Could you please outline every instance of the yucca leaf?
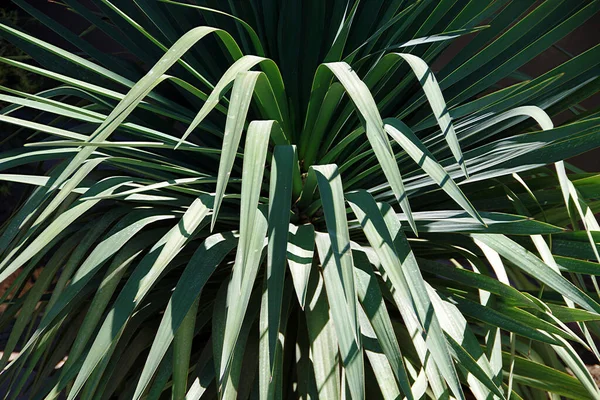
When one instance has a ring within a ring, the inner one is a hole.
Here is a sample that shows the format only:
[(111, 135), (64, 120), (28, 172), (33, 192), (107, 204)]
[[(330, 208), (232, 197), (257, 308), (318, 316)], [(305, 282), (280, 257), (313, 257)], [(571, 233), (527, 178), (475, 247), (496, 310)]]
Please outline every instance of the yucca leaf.
[(90, 139), (88, 136), (72, 132), (66, 130), (45, 125), (12, 117), (3, 115), (0, 115), (0, 121), (21, 126), (27, 128), (51, 134), (56, 136), (60, 138), (83, 141)]
[(338, 341), (325, 290), (324, 281), (320, 271), (314, 268), (310, 271), (310, 277), (307, 289), (306, 320), (310, 346), (310, 356), (306, 354), (301, 356), (310, 358), (314, 372), (317, 389), (319, 397), (330, 398), (340, 398), (341, 388), (340, 379)]
[(393, 158), (391, 147), (383, 129), (383, 122), (368, 88), (358, 77), (351, 67), (344, 62), (324, 64), (325, 66), (332, 71), (344, 87), (348, 93), (365, 122), (365, 130), (370, 143), (377, 157), (395, 195), (403, 210), (407, 215), (409, 219), (409, 224), (416, 233), (416, 227), (412, 219), (412, 215), (398, 166)]
[[(485, 226), (477, 219), (470, 216), (463, 211), (430, 211), (426, 212), (414, 212), (413, 215), (419, 231), (435, 233), (454, 232), (477, 233), (475, 232), (496, 233), (501, 233), (514, 235), (552, 234), (564, 232), (561, 228), (527, 217), (511, 214), (480, 212), (479, 214)], [(399, 220), (403, 222), (407, 220), (404, 214), (397, 214)], [(409, 227), (403, 227), (403, 230), (410, 231)]]
[(169, 0), (159, 0), (162, 2), (173, 5), (188, 7), (197, 9), (203, 11), (224, 15), (233, 19), (241, 25), (242, 25), (249, 35), (252, 42), (259, 56), (263, 56), (264, 51), (261, 42), (252, 26), (247, 23), (242, 19), (239, 18), (234, 15), (226, 13), (217, 9), (199, 6), (197, 5), (182, 3)]
[(84, 58), (64, 50), (62, 48), (55, 46), (36, 37), (32, 36), (3, 24), (0, 24), (0, 28), (5, 34), (19, 38), (35, 45), (35, 47), (52, 53), (63, 59), (82, 67), (120, 84), (127, 87), (132, 87), (135, 83), (110, 70), (92, 62)]
[(344, 86), (338, 82), (334, 82), (329, 88), (323, 100), (314, 125), (311, 130), (311, 131), (304, 135), (301, 144), (301, 149), (306, 149), (304, 154), (300, 155), (306, 165), (313, 165), (315, 162), (320, 149), (318, 146), (308, 146), (308, 143), (321, 143), (327, 127), (330, 122), (337, 107), (346, 90)]
[(590, 372), (581, 359), (573, 347), (565, 339), (558, 338), (562, 345), (560, 346), (554, 346), (553, 348), (558, 355), (573, 372), (573, 373), (579, 380), (592, 398), (598, 397), (600, 393)]
[[(265, 69), (273, 75), (279, 74), (277, 67), (271, 60), (261, 57), (245, 55), (234, 62), (222, 76), (211, 92), (200, 110), (192, 122), (189, 126), (176, 147), (179, 147), (180, 145), (198, 125), (200, 125), (209, 113), (217, 106), (220, 99), (231, 83), (234, 82), (239, 74), (250, 71), (250, 69), (259, 64), (263, 64)], [(276, 90), (281, 91), (283, 86), (276, 86)], [(279, 80), (274, 80), (273, 85), (282, 79), (279, 75)], [(248, 101), (247, 95), (236, 101), (242, 101), (244, 97)], [(257, 84), (250, 82), (246, 84)], [(251, 92), (254, 90), (247, 90)], [(234, 97), (232, 92), (232, 98)]]
[(140, 398), (158, 366), (161, 359), (167, 351), (179, 327), (187, 317), (189, 311), (197, 300), (204, 286), (212, 273), (225, 257), (237, 245), (237, 241), (233, 234), (225, 235), (219, 233), (205, 239), (188, 263), (165, 311), (151, 348), (146, 365), (138, 382), (134, 399)]
[[(94, 201), (80, 201), (71, 206), (68, 210), (55, 219), (28, 245), (20, 251), (18, 250), (25, 244), (22, 243), (8, 254), (0, 265), (1, 270), (0, 275), (1, 282), (34, 256), (36, 252), (40, 250), (50, 242), (56, 234), (67, 227), (74, 221), (84, 213), (93, 207), (99, 200)], [(117, 178), (109, 178), (94, 185), (88, 192), (104, 195), (112, 193), (125, 183), (125, 179), (116, 177)], [(81, 175), (85, 176), (89, 169), (82, 169), (75, 178), (75, 182), (79, 180)], [(22, 210), (31, 212), (27, 207)]]
[(200, 359), (197, 364), (196, 371), (194, 372), (195, 378), (191, 386), (186, 394), (186, 400), (191, 399), (196, 400), (201, 398), (215, 378), (215, 372), (212, 360), (211, 343), (209, 340), (208, 344), (202, 354)]
[(334, 324), (350, 390), (354, 398), (364, 398), (364, 367), (361, 352), (361, 343), (357, 312), (357, 297), (353, 273), (354, 267), (352, 257), (346, 218), (341, 178), (335, 165), (312, 166), (316, 175), (320, 194), (322, 199), (327, 228), (327, 233), (317, 232), (315, 238), (316, 245), (323, 268), (323, 274), (327, 291), (327, 296), (332, 311)]
[[(172, 47), (156, 64), (155, 68), (151, 69), (142, 79), (135, 84), (124, 98), (92, 135), (94, 141), (102, 141), (109, 137), (113, 130), (122, 122), (133, 109), (160, 81), (161, 76), (186, 52), (197, 42), (202, 39), (207, 35), (214, 32), (222, 39), (231, 52), (233, 56), (237, 58), (241, 57), (239, 49), (233, 40), (228, 34), (213, 28), (202, 27), (198, 27), (180, 38)], [(93, 152), (94, 148), (90, 147), (82, 150), (73, 160), (57, 179), (54, 187), (65, 179)]]
[(514, 303), (515, 306), (519, 306), (533, 308), (538, 307), (533, 301), (518, 290), (491, 277), (467, 270), (453, 267), (421, 258), (417, 260), (421, 269), (429, 273), (435, 273), (445, 278), (453, 280), (462, 285), (468, 285), (497, 295), (503, 297), (508, 304)]
[(17, 319), (5, 346), (6, 350), (3, 355), (0, 364), (3, 370), (8, 362), (9, 358), (15, 347), (27, 324), (30, 322), (29, 319), (41, 297), (51, 283), (54, 275), (62, 265), (78, 243), (80, 238), (72, 236), (59, 247), (54, 255), (48, 262), (43, 272), (38, 279), (33, 287), (28, 293), (24, 303), (21, 308), (22, 312)]
[[(554, 369), (535, 362), (533, 362), (521, 357), (515, 357), (515, 381), (519, 383), (523, 383), (533, 387), (539, 388), (545, 391), (564, 395), (576, 399), (591, 399), (584, 387), (573, 377), (563, 372), (558, 371)], [(506, 360), (510, 355), (504, 352), (503, 356)]]
[[(261, 338), (261, 342), (265, 340), (267, 352), (261, 371), (261, 378), (265, 381), (261, 385), (261, 395), (267, 398), (281, 396), (281, 374), (274, 371), (276, 364), (280, 366), (281, 362), (276, 360), (277, 352), (281, 352), (280, 342), (280, 333), (284, 328), (281, 324), (285, 277), (288, 236), (288, 229), (290, 214), (289, 209), (292, 198), (292, 188), (290, 184), (294, 170), (294, 165), (296, 161), (295, 148), (291, 146), (276, 146), (273, 155), (271, 166), (271, 177), (269, 189), (269, 220), (266, 289), (263, 295), (263, 304), (261, 312), (261, 337), (266, 334), (266, 338)], [(264, 328), (262, 321), (267, 322)], [(280, 376), (277, 380), (275, 375)], [(262, 331), (266, 327), (266, 332)]]
[[(567, 210), (569, 210), (570, 202), (572, 201), (579, 215), (579, 219), (582, 221), (592, 249), (596, 259), (600, 263), (600, 255), (596, 246), (591, 231), (600, 231), (600, 226), (595, 218), (594, 213), (589, 207), (581, 198), (577, 190), (567, 176), (563, 162), (556, 163), (556, 168), (563, 196)], [(572, 215), (571, 219), (575, 219)]]
[[(50, 99), (17, 91), (20, 97), (4, 95), (0, 95), (0, 99), (13, 104), (50, 112), (54, 114), (87, 122), (100, 123), (106, 118), (107, 115), (84, 108), (74, 106)], [(171, 135), (137, 124), (129, 122), (124, 122), (120, 128), (129, 130), (145, 137), (149, 136), (168, 143), (176, 144), (179, 139)], [(54, 127), (40, 124), (26, 125), (32, 122), (17, 119), (13, 117), (3, 116), (3, 118), (9, 118), (4, 121), (17, 125), (51, 133), (55, 130), (57, 136), (61, 135), (63, 136), (67, 135), (80, 140), (86, 140), (86, 136), (78, 134), (74, 132), (68, 133)], [(186, 145), (193, 146), (190, 142), (185, 142)]]
[[(378, 360), (377, 364), (384, 364), (381, 368), (390, 370), (391, 374), (382, 376), (376, 373), (380, 385), (384, 382), (397, 381), (407, 399), (413, 398), (408, 377), (403, 363), (401, 350), (394, 332), (389, 314), (387, 313), (382, 294), (379, 289), (377, 281), (367, 257), (359, 251), (353, 250), (353, 257), (355, 261), (355, 275), (358, 297), (363, 309), (359, 314), (364, 316), (364, 323), (361, 318), (361, 333), (365, 336), (365, 329), (373, 332), (369, 336), (371, 340), (376, 340), (387, 358), (387, 363)], [(398, 386), (394, 384), (390, 390), (395, 393), (393, 388)], [(370, 359), (375, 356), (371, 355)]]
[[(415, 304), (411, 307), (406, 306), (400, 310), (405, 319), (418, 317), (420, 333), (424, 337), (433, 358), (442, 375), (455, 395), (460, 398), (464, 396), (458, 382), (458, 378), (446, 346), (445, 340), (436, 316), (432, 316), (431, 302), (425, 290), (424, 282), (415, 258), (403, 234), (400, 230), (399, 222), (393, 218), (391, 214), (386, 218), (382, 214), (373, 198), (367, 193), (362, 191), (347, 196), (353, 211), (359, 220), (367, 238), (380, 259), (382, 267), (391, 280), (393, 286), (405, 300), (407, 304)], [(394, 236), (390, 233), (390, 229), (394, 229)], [(393, 220), (395, 225), (391, 225)]]
[[(394, 373), (391, 368), (387, 359), (379, 347), (375, 333), (369, 323), (364, 311), (359, 308), (359, 319), (363, 336), (365, 353), (368, 359), (384, 399), (394, 399), (400, 397), (400, 391), (394, 377)], [(407, 393), (412, 397), (409, 386)]]
[(471, 236), (481, 242), (493, 249), (504, 258), (520, 269), (543, 282), (551, 288), (559, 292), (585, 309), (591, 312), (600, 312), (600, 305), (560, 275), (551, 269), (551, 268), (521, 246), (505, 236), (501, 235), (477, 234), (472, 234)]
[[(530, 43), (529, 45), (496, 68), (490, 73), (482, 77), (482, 79), (471, 85), (450, 101), (456, 101), (459, 99), (464, 99), (481, 89), (505, 76), (528, 61), (573, 30), (577, 26), (581, 24), (593, 15), (600, 10), (599, 4), (592, 2), (559, 23), (546, 33), (531, 43), (527, 41), (521, 43)], [(525, 31), (534, 27), (538, 24), (546, 22), (549, 16), (553, 16), (546, 7), (551, 8), (563, 2), (558, 1), (544, 3), (525, 18), (519, 22), (519, 25), (526, 24), (518, 27), (516, 25), (506, 32), (503, 36), (507, 35), (513, 31), (520, 32), (516, 35), (523, 35)], [(554, 15), (560, 18), (564, 17), (559, 8)], [(477, 56), (485, 57), (481, 51)], [(536, 14), (543, 17), (542, 18), (536, 17)], [(444, 85), (445, 79), (440, 83)], [(494, 49), (498, 52), (503, 50)], [(571, 7), (565, 4), (564, 7)], [(546, 14), (538, 14), (538, 12)]]
[(92, 346), (93, 351), (88, 354), (69, 393), (69, 399), (75, 398), (97, 365), (107, 356), (106, 352), (115, 338), (122, 330), (135, 307), (148, 292), (160, 274), (194, 233), (209, 212), (209, 208), (212, 204), (213, 199), (206, 196), (196, 200), (188, 209), (177, 226), (171, 229), (144, 258), (131, 276), (105, 320)]
[(477, 398), (486, 398), (492, 393), (500, 398), (505, 398), (503, 394), (494, 381), (494, 374), (491, 366), (485, 354), (481, 348), (475, 336), (468, 327), (467, 321), (455, 306), (449, 302), (443, 300), (432, 288), (428, 286), (428, 293), (445, 332), (447, 333), (448, 344), (458, 357), (460, 361), (459, 367), (467, 373), (467, 380), (470, 384), (471, 389)]
[(408, 63), (422, 86), (429, 103), (441, 129), (442, 136), (444, 136), (458, 164), (459, 164), (465, 175), (468, 178), (467, 170), (460, 146), (443, 96), (435, 77), (425, 62), (420, 58), (410, 54), (396, 53), (396, 55), (402, 58)]
[(301, 307), (305, 308), (307, 292), (311, 268), (313, 263), (314, 251), (314, 228), (312, 224), (308, 224), (297, 226), (290, 223), (289, 228), (287, 250), (287, 259), (298, 301)]
[(334, 61), (339, 61), (341, 58), (354, 19), (360, 2), (356, 1), (351, 7), (349, 1), (343, 7), (345, 8), (339, 28), (336, 30), (335, 37), (327, 54), (324, 58), (326, 62)]
[[(211, 229), (214, 227), (234, 161), (236, 153), (241, 137), (248, 110), (257, 81), (262, 75), (260, 72), (244, 72), (239, 74), (235, 81), (232, 91), (232, 96), (233, 100), (229, 108), (227, 122), (225, 128), (222, 151), (220, 160), (215, 201), (215, 210), (213, 214), (211, 225)], [(270, 137), (272, 130), (274, 136), (278, 136), (276, 132), (281, 129), (279, 125), (275, 126), (276, 121), (252, 121), (260, 129), (267, 129)]]
[(437, 162), (433, 156), (420, 142), (408, 126), (396, 119), (386, 119), (385, 130), (413, 159), (439, 185), (445, 191), (466, 211), (474, 218), (485, 224), (477, 212), (460, 189), (451, 178)]
[[(108, 269), (90, 306), (90, 311), (86, 316), (83, 322), (75, 340), (75, 344), (71, 350), (69, 359), (66, 362), (57, 382), (46, 398), (53, 399), (59, 395), (60, 388), (67, 382), (75, 377), (75, 369), (69, 368), (74, 364), (80, 366), (84, 360), (80, 356), (83, 352), (89, 340), (96, 329), (96, 325), (100, 320), (123, 275), (134, 260), (142, 253), (143, 249), (147, 246), (146, 239), (149, 235), (141, 235), (135, 239), (131, 243), (127, 243), (119, 253), (118, 252)], [(68, 377), (67, 371), (71, 371), (72, 376)], [(38, 327), (38, 333), (43, 326)], [(156, 232), (148, 232), (153, 235)]]
[[(271, 316), (265, 309), (270, 307), (269, 300), (269, 289), (264, 291), (261, 307), (259, 349), (259, 389), (261, 398), (281, 398), (284, 389), (283, 384), (285, 378), (283, 368), (286, 331), (292, 296), (291, 291), (291, 283), (289, 279), (285, 282), (281, 282), (282, 296), (279, 302), (280, 312), (279, 318), (275, 324), (271, 324), (268, 320)], [(277, 336), (274, 343), (269, 342), (269, 335)], [(273, 326), (277, 326), (277, 332), (271, 333)], [(267, 278), (266, 285), (270, 285)]]
[[(222, 38), (229, 47), (233, 55), (239, 57), (239, 50), (228, 34), (213, 28), (199, 27), (189, 32), (180, 39), (166, 55), (157, 63), (157, 67), (151, 70), (146, 76), (133, 86), (129, 92), (107, 118), (98, 128), (92, 136), (94, 141), (104, 141), (127, 116), (160, 81), (164, 73), (194, 44), (209, 34), (214, 32)], [(50, 187), (38, 196), (30, 200), (30, 207), (37, 207), (47, 195), (45, 194), (53, 191), (76, 171), (95, 150), (93, 146), (83, 148), (61, 172), (50, 181)]]
[[(267, 151), (267, 146), (274, 121), (254, 121), (249, 125), (245, 148), (245, 154), (252, 154), (254, 157), (245, 157), (242, 178), (242, 192), (240, 212), (240, 237), (232, 277), (227, 293), (227, 301), (228, 305), (219, 375), (219, 383), (225, 392), (230, 368), (233, 362), (233, 356), (234, 350), (251, 294), (251, 292), (261, 259), (261, 255), (267, 232), (267, 220), (259, 206), (259, 198)], [(237, 364), (242, 360), (236, 360)]]

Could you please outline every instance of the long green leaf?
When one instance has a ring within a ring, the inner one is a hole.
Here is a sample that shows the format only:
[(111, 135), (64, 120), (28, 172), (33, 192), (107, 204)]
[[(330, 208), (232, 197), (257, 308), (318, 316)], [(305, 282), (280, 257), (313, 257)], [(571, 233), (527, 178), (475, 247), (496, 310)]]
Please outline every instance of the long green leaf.
[(573, 301), (585, 309), (591, 312), (600, 312), (600, 305), (555, 271), (541, 260), (521, 246), (504, 235), (476, 234), (471, 234), (472, 237), (485, 244), (491, 248), (514, 265)]
[(271, 166), (271, 177), (269, 189), (269, 217), (267, 266), (266, 285), (266, 291), (263, 295), (263, 299), (266, 303), (266, 318), (261, 310), (261, 320), (265, 318), (267, 322), (268, 368), (260, 368), (268, 372), (267, 386), (261, 384), (261, 393), (266, 394), (275, 392), (279, 389), (270, 389), (271, 383), (281, 385), (273, 378), (275, 374), (274, 369), (277, 363), (275, 359), (281, 329), (282, 305), (284, 290), (288, 236), (288, 229), (290, 218), (289, 210), (292, 198), (292, 188), (290, 184), (293, 180), (294, 166), (296, 161), (295, 148), (291, 146), (276, 146), (273, 155)]
[(405, 60), (410, 66), (422, 87), (425, 94), (440, 127), (442, 136), (445, 137), (455, 159), (458, 163), (463, 171), (464, 175), (468, 178), (468, 174), (465, 162), (447, 106), (438, 83), (433, 73), (425, 62), (420, 58), (410, 54), (402, 53), (394, 53), (398, 56)]
[(342, 361), (345, 368), (348, 382), (353, 398), (361, 399), (365, 396), (364, 381), (364, 370), (361, 347), (360, 333), (357, 312), (357, 296), (354, 281), (354, 269), (349, 238), (341, 178), (335, 165), (312, 166), (316, 174), (327, 227), (327, 233), (316, 233), (316, 244), (323, 269), (326, 288), (342, 356)]
[(69, 393), (70, 400), (75, 398), (98, 364), (107, 357), (107, 353), (115, 338), (122, 330), (135, 308), (146, 295), (164, 270), (202, 223), (208, 214), (213, 201), (211, 197), (204, 196), (195, 200), (190, 206), (176, 227), (173, 227), (140, 263), (130, 277), (105, 320), (92, 346), (93, 351), (88, 354)]
[(133, 399), (139, 399), (150, 382), (161, 360), (166, 353), (174, 337), (175, 333), (194, 303), (200, 295), (204, 286), (216, 268), (230, 251), (236, 246), (237, 241), (234, 235), (218, 233), (206, 238), (191, 258), (180, 278), (162, 318), (145, 365), (137, 385)]
[[(274, 121), (253, 121), (249, 126), (245, 149), (245, 154), (253, 157), (244, 157), (240, 214), (240, 237), (231, 279), (227, 293), (228, 308), (224, 333), (219, 375), (219, 384), (223, 392), (227, 390), (228, 378), (230, 369), (234, 363), (233, 356), (238, 336), (240, 332), (260, 262), (267, 232), (267, 221), (258, 204), (265, 164), (269, 137)], [(236, 364), (242, 360), (235, 360)]]
[(409, 219), (409, 224), (416, 233), (416, 227), (413, 220), (411, 211), (405, 191), (403, 182), (389, 142), (383, 128), (384, 125), (374, 100), (368, 88), (365, 84), (352, 69), (350, 66), (342, 62), (324, 64), (326, 67), (332, 71), (344, 87), (348, 93), (365, 122), (365, 129), (368, 139), (390, 185), (398, 202)]
[[(406, 320), (416, 314), (420, 325), (421, 334), (424, 338), (436, 364), (455, 396), (459, 398), (464, 398), (440, 325), (438, 320), (433, 313), (433, 308), (416, 260), (406, 239), (400, 229), (399, 222), (390, 214), (386, 219), (382, 214), (373, 198), (365, 191), (360, 191), (347, 196), (353, 211), (359, 220), (367, 238), (380, 259), (383, 268), (390, 279), (394, 288), (405, 300), (407, 305), (400, 310)], [(389, 230), (394, 229), (394, 239)]]
[[(485, 224), (477, 212), (464, 194), (448, 174), (437, 162), (433, 156), (422, 144), (410, 129), (410, 128), (400, 121), (395, 119), (386, 119), (385, 130), (411, 157), (422, 169), (468, 213), (483, 224)], [(464, 165), (464, 161), (460, 163)]]

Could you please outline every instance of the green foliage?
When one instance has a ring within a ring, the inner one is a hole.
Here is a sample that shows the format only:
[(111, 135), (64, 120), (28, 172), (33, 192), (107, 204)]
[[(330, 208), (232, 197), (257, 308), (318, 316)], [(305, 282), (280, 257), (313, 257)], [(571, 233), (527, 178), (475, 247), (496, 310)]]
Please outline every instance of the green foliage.
[[(41, 84), (41, 78), (22, 69), (12, 67), (5, 64), (0, 64), (0, 86), (8, 86), (29, 93), (39, 91)], [(25, 59), (29, 58), (26, 53), (3, 38), (0, 42), (0, 57), (5, 57), (15, 59)], [(0, 20), (11, 25), (24, 25), (20, 13), (16, 10), (0, 8)]]
[[(599, 92), (600, 50), (598, 45), (538, 77), (498, 89), (497, 83), (507, 77), (524, 77), (517, 70), (598, 12), (600, 2), (583, 0), (513, 1), (294, 0), (202, 1), (200, 6), (164, 0), (92, 1), (94, 9), (76, 0), (53, 5), (90, 25), (77, 34), (24, 0), (13, 1), (68, 42), (70, 51), (8, 25), (0, 25), (1, 35), (36, 60), (36, 64), (0, 55), (1, 63), (58, 82), (54, 88), (34, 94), (15, 86), (0, 88), (0, 121), (17, 126), (20, 135), (32, 134), (25, 146), (0, 155), (0, 180), (33, 187), (30, 194), (4, 225), (0, 242), (0, 281), (20, 273), (1, 298), (4, 307), (0, 327), (9, 333), (0, 362), (0, 384), (9, 400), (21, 395), (31, 399), (153, 399), (314, 398), (393, 399), (548, 399), (597, 399), (600, 394), (580, 355), (600, 356), (595, 341), (600, 337), (599, 268), (600, 227), (594, 215), (600, 208), (600, 175), (579, 170), (562, 161), (600, 146), (600, 115), (597, 110), (582, 112), (577, 103)], [(470, 39), (450, 61), (441, 63), (440, 55), (460, 37)], [(10, 170), (26, 164), (39, 164), (45, 175), (22, 175)], [(575, 111), (567, 124), (555, 128), (551, 119), (565, 110)], [(98, 37), (117, 42), (115, 54), (97, 49)], [(24, 281), (41, 270), (32, 287)]]

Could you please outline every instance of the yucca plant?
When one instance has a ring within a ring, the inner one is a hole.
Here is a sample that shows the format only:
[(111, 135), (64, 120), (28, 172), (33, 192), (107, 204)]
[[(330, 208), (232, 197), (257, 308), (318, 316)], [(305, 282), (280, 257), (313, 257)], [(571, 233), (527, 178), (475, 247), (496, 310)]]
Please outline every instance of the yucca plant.
[[(600, 90), (600, 46), (596, 46), (540, 76), (528, 78), (517, 70), (599, 11), (600, 2), (583, 0), (511, 1), (296, 0), (204, 1), (186, 4), (165, 0), (93, 1), (61, 0), (52, 6), (89, 24), (83, 32), (74, 32), (25, 0), (12, 1), (69, 42), (69, 51), (3, 23), (0, 33), (35, 61), (0, 58), (2, 62), (57, 82), (54, 89), (32, 94), (1, 86), (0, 100), (8, 105), (0, 113), (7, 134), (29, 135), (26, 146), (0, 155), (1, 180), (33, 185), (29, 196), (5, 223), (0, 240), (0, 282), (19, 273), (0, 299), (5, 307), (0, 325), (7, 334), (0, 363), (0, 388), (7, 399), (160, 399), (250, 398), (357, 399), (526, 399), (600, 399), (600, 393), (580, 355), (600, 356), (595, 340), (600, 336), (598, 266), (600, 175), (579, 170), (563, 160), (600, 146), (600, 113), (577, 105)], [(23, 164), (39, 164), (40, 175), (18, 175), (10, 170)], [(569, 121), (555, 129), (552, 118), (566, 109)], [(112, 39), (114, 52), (99, 51), (98, 43)], [(440, 57), (451, 46), (454, 57)]]

